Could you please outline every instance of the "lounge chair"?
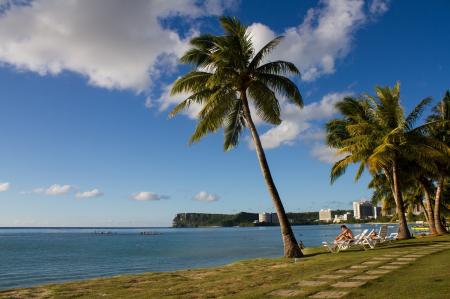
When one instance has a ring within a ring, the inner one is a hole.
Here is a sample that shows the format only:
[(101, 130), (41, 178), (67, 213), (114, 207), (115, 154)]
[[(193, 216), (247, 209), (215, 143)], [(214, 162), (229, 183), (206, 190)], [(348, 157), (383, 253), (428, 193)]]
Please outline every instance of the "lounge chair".
[(363, 237), (360, 243), (364, 250), (369, 249), (373, 249), (380, 240), (379, 235), (377, 235), (374, 237), (370, 235), (374, 232), (374, 229), (372, 229), (368, 234)]
[(333, 242), (327, 243), (329, 242), (322, 242), (323, 246), (327, 248), (331, 253), (338, 253), (338, 252), (355, 246), (362, 245), (362, 243), (367, 234), (368, 229), (365, 229), (362, 233), (357, 235), (352, 239), (344, 240)]
[[(376, 235), (371, 237), (372, 240), (376, 243), (382, 243), (386, 241), (387, 233), (388, 233), (388, 229), (387, 225), (382, 225), (379, 230), (377, 234)], [(370, 235), (372, 232), (368, 234)]]
[(397, 239), (398, 237), (398, 233), (392, 233), (384, 239), (386, 240), (385, 241), (391, 242)]

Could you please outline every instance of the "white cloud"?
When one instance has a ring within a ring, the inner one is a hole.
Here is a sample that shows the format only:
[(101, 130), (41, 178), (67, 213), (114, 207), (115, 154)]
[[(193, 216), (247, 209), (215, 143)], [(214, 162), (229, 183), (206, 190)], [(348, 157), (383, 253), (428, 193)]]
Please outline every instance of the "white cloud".
[[(140, 92), (149, 88), (152, 76), (158, 76), (161, 67), (168, 69), (175, 67), (177, 57), (186, 50), (187, 42), (196, 29), (189, 20), (208, 15), (221, 15), (225, 8), (233, 4), (228, 1), (212, 0), (201, 3), (195, 0), (145, 1), (98, 0), (94, 1), (75, 0), (64, 2), (57, 0), (37, 0), (25, 5), (4, 4), (6, 10), (0, 14), (0, 61), (18, 69), (36, 72), (42, 75), (50, 74), (54, 75), (66, 70), (81, 74), (86, 77), (91, 85), (107, 88), (130, 89)], [(184, 18), (187, 35), (183, 37), (176, 31), (162, 26), (160, 20), (172, 16), (180, 16)]]
[(6, 191), (10, 189), (10, 183), (8, 182), (1, 182), (0, 185), (0, 192), (2, 192)]
[(151, 109), (153, 106), (154, 108), (154, 104), (152, 99), (150, 98), (152, 97), (147, 97), (144, 103), (144, 106), (149, 109)]
[(373, 0), (370, 5), (369, 8), (370, 13), (377, 15), (384, 14), (389, 8), (390, 0)]
[(216, 194), (205, 192), (207, 191), (199, 191), (193, 198), (194, 200), (201, 201), (211, 202), (216, 201), (220, 199), (220, 196)]
[(133, 194), (131, 198), (137, 201), (156, 201), (164, 199), (169, 199), (169, 196), (165, 195), (160, 195), (152, 192), (142, 191), (143, 192), (138, 192)]
[[(333, 74), (336, 69), (336, 61), (346, 56), (352, 47), (353, 38), (356, 32), (367, 19), (363, 0), (322, 0), (319, 6), (309, 9), (302, 23), (295, 27), (289, 27), (279, 34), (267, 26), (261, 23), (253, 23), (248, 29), (256, 50), (262, 48), (266, 43), (280, 34), (286, 37), (267, 59), (271, 60), (280, 59), (293, 62), (299, 67), (304, 81), (312, 81), (325, 74)], [(166, 85), (158, 101), (162, 111), (186, 98), (188, 94), (178, 95), (174, 97), (170, 96), (170, 85)], [(368, 8), (372, 14), (372, 6), (376, 7), (380, 14), (388, 9), (387, 1), (374, 0)], [(197, 105), (193, 105), (191, 111), (185, 112), (189, 118), (194, 119), (201, 108)], [(292, 133), (292, 128), (286, 131), (287, 136)], [(255, 123), (260, 124), (262, 120), (256, 119)]]
[[(286, 28), (282, 34), (286, 37), (283, 41), (274, 51), (268, 59), (280, 59), (290, 61), (296, 64), (302, 73), (302, 79), (306, 81), (312, 81), (324, 74), (330, 74), (335, 72), (335, 68), (336, 60), (345, 56), (350, 50), (354, 34), (360, 26), (367, 19), (364, 10), (364, 1), (360, 0), (325, 0), (317, 7), (309, 9), (302, 23), (296, 27)], [(278, 35), (268, 27), (260, 23), (254, 23), (249, 28), (253, 37), (253, 41), (257, 49), (261, 47), (271, 39)]]
[[(282, 117), (283, 121), (279, 126), (273, 127), (260, 135), (262, 144), (265, 149), (270, 149), (278, 147), (282, 145), (290, 145), (304, 133), (309, 134), (318, 130), (314, 126), (314, 122), (328, 119), (336, 113), (335, 104), (345, 96), (351, 94), (347, 92), (341, 93), (331, 93), (324, 96), (320, 102), (316, 102), (306, 105), (301, 109), (296, 106), (285, 101), (282, 101), (281, 105)], [(250, 148), (253, 148), (252, 140), (248, 140)]]
[(81, 198), (91, 198), (103, 196), (103, 193), (98, 189), (93, 189), (91, 190), (90, 190), (82, 192), (78, 192), (76, 193), (76, 197)]
[(338, 155), (336, 150), (324, 144), (315, 144), (311, 150), (311, 152), (312, 156), (321, 161), (327, 163), (332, 164), (338, 161), (344, 157), (343, 155)]
[[(70, 185), (65, 184), (65, 185), (54, 184), (47, 188), (41, 187), (33, 189), (33, 193), (43, 194), (50, 195), (61, 195), (66, 193), (70, 191), (73, 187)], [(22, 192), (22, 194), (26, 194), (29, 192)]]
[[(157, 102), (159, 105), (159, 111), (165, 111), (170, 107), (176, 105), (186, 99), (190, 95), (186, 93), (180, 93), (174, 96), (169, 95), (173, 84), (169, 84), (164, 86), (163, 85), (163, 90)], [(196, 103), (192, 103), (188, 109), (182, 112), (182, 113), (186, 115), (191, 119), (196, 119), (198, 114), (201, 109), (201, 105)]]

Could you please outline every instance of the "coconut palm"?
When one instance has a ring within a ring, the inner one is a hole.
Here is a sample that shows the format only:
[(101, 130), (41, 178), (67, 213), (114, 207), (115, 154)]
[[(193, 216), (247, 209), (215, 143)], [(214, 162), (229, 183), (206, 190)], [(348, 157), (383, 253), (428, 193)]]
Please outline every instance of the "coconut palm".
[[(442, 100), (434, 107), (433, 112), (427, 119), (430, 122), (434, 123), (434, 124), (429, 131), (431, 136), (444, 143), (447, 147), (447, 152), (449, 151), (448, 147), (450, 146), (450, 91), (447, 91)], [(434, 208), (434, 217), (436, 229), (439, 234), (443, 234), (447, 233), (441, 221), (441, 215), (442, 195), (444, 187), (450, 176), (450, 165), (447, 161), (438, 162), (438, 174), (436, 178), (436, 192), (434, 197), (435, 201)]]
[(384, 174), (381, 172), (373, 175), (371, 180), (368, 185), (368, 188), (373, 189), (371, 200), (372, 204), (376, 206), (376, 205), (381, 204), (382, 214), (389, 215), (391, 210), (395, 207), (395, 201), (392, 194), (392, 191)]
[(401, 190), (400, 161), (412, 161), (427, 170), (435, 170), (435, 164), (426, 162), (431, 158), (442, 155), (440, 151), (441, 143), (423, 134), (424, 126), (415, 128), (414, 124), (420, 117), (426, 105), (430, 102), (429, 98), (422, 100), (406, 118), (400, 103), (400, 86), (398, 82), (393, 88), (387, 87), (375, 87), (376, 98), (368, 95), (358, 98), (348, 97), (335, 105), (344, 117), (330, 121), (327, 125), (327, 141), (330, 146), (338, 149), (338, 153), (347, 155), (342, 159), (335, 163), (331, 171), (331, 178), (332, 182), (342, 175), (350, 164), (357, 163), (359, 167), (356, 176), (357, 180), (366, 168), (373, 174), (383, 173), (389, 183), (396, 206), (396, 211), (399, 221), (399, 239), (406, 239), (411, 237), (405, 215), (405, 207)]
[(225, 33), (219, 36), (207, 34), (194, 38), (190, 41), (191, 47), (181, 58), (181, 62), (193, 65), (194, 69), (175, 81), (170, 94), (189, 93), (188, 97), (174, 108), (170, 115), (171, 117), (195, 103), (201, 105), (201, 109), (198, 115), (198, 123), (194, 132), (190, 139), (190, 143), (196, 142), (209, 133), (224, 129), (224, 150), (228, 151), (237, 145), (246, 126), (250, 131), (262, 173), (269, 191), (279, 219), (284, 247), (284, 256), (289, 257), (301, 257), (302, 253), (298, 245), (285, 212), (281, 199), (273, 180), (257, 130), (254, 123), (250, 106), (254, 106), (256, 114), (265, 121), (271, 124), (277, 125), (281, 123), (280, 114), (280, 106), (277, 95), (281, 95), (301, 108), (303, 104), (301, 95), (296, 85), (283, 74), (299, 75), (299, 71), (294, 64), (284, 61), (265, 62), (266, 57), (282, 40), (281, 36), (274, 39), (265, 45), (259, 52), (255, 52), (247, 27), (234, 18), (228, 17), (221, 17), (220, 23)]
[(434, 235), (438, 233), (436, 229), (433, 209), (432, 198), (433, 189), (433, 185), (429, 178), (424, 175), (420, 174), (420, 172), (417, 172), (416, 181), (422, 190), (425, 201), (424, 212), (425, 210), (426, 219), (428, 223), (430, 231), (430, 234)]

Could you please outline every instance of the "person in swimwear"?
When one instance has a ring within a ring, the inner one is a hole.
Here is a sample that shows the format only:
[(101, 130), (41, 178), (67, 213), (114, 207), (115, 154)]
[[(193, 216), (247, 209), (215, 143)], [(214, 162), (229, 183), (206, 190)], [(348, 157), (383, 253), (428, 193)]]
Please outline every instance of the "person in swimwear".
[(353, 232), (345, 225), (341, 225), (341, 231), (339, 235), (335, 238), (335, 242), (346, 240), (350, 240), (354, 238)]

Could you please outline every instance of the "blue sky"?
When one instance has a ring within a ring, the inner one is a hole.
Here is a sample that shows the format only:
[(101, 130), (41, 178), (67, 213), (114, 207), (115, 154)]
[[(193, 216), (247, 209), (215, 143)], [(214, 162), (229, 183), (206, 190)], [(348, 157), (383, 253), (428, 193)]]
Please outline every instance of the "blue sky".
[(303, 112), (282, 101), (284, 123), (275, 128), (257, 122), (274, 177), (287, 210), (292, 211), (310, 211), (322, 208), (351, 208), (350, 201), (370, 196), (366, 175), (356, 184), (351, 170), (333, 185), (329, 184), (329, 171), (335, 156), (323, 143), (323, 123), (335, 116), (334, 103), (347, 94), (372, 93), (374, 85), (392, 85), (397, 81), (401, 82), (403, 104), (407, 111), (422, 98), (432, 96), (436, 102), (450, 86), (450, 27), (447, 21), (450, 16), (450, 3), (446, 1), (368, 1), (350, 0), (330, 1), (234, 1), (134, 1), (124, 7), (120, 1), (84, 1), (62, 2), (55, 0), (33, 1), (26, 6), (3, 0), (0, 4), (0, 127), (3, 133), (0, 149), (0, 226), (168, 226), (176, 212), (200, 212), (233, 213), (240, 211), (273, 211), (272, 205), (261, 176), (255, 153), (245, 135), (236, 150), (224, 153), (222, 149), (222, 132), (207, 137), (200, 143), (188, 147), (187, 141), (195, 126), (194, 110), (169, 121), (167, 114), (180, 97), (168, 97), (171, 82), (188, 69), (176, 62), (187, 46), (188, 39), (200, 32), (220, 33), (217, 15), (234, 15), (250, 26), (255, 46), (259, 47), (270, 38), (282, 34), (287, 37), (271, 58), (291, 60), (299, 67), (304, 76), (296, 80), (305, 100)]

